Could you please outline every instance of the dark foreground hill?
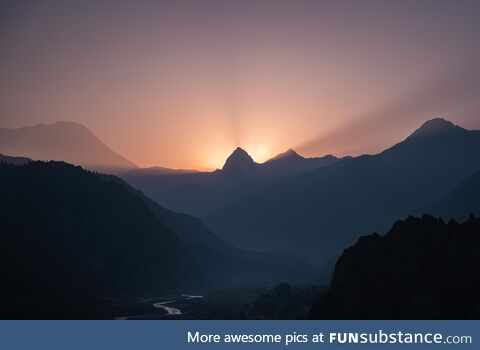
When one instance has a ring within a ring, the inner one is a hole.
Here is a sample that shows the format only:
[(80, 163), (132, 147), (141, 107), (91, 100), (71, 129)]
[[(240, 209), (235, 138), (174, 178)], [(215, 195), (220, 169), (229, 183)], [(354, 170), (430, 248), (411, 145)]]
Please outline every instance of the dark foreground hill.
[(0, 164), (0, 219), (1, 242), (0, 267), (4, 284), (3, 292), (17, 293), (23, 290), (43, 290), (60, 291), (83, 290), (104, 292), (178, 288), (190, 281), (200, 282), (194, 267), (189, 266), (183, 247), (173, 230), (161, 223), (149, 210), (144, 202), (117, 184), (104, 181), (94, 174), (64, 163), (52, 162), (33, 162), (23, 166)]
[[(30, 162), (25, 165), (17, 166), (0, 162), (0, 269), (3, 287), (0, 291), (0, 317), (78, 318), (78, 308), (65, 314), (51, 311), (52, 305), (62, 309), (78, 302), (78, 298), (97, 296), (140, 295), (152, 293), (181, 292), (257, 285), (274, 282), (319, 277), (315, 270), (303, 262), (281, 259), (265, 254), (245, 252), (230, 246), (205, 228), (200, 221), (187, 215), (171, 212), (161, 207), (115, 177), (90, 172), (62, 162)], [(19, 316), (18, 312), (25, 304), (30, 306)], [(58, 298), (63, 298), (65, 305)], [(32, 310), (32, 305), (39, 310)]]
[(452, 221), (445, 223), (440, 219), (425, 215), (421, 218), (410, 217), (406, 220), (397, 222), (384, 237), (374, 234), (362, 237), (353, 247), (346, 249), (336, 264), (335, 271), (329, 290), (312, 310), (311, 317), (323, 319), (480, 319), (480, 275), (478, 271), (480, 264), (480, 220), (472, 217), (462, 224)]

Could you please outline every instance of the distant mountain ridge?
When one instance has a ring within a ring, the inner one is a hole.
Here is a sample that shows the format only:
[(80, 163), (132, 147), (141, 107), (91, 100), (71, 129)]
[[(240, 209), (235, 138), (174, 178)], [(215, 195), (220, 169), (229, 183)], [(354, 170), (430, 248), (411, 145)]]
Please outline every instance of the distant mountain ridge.
[(0, 128), (0, 152), (13, 156), (21, 156), (30, 158), (36, 160), (53, 160), (64, 161), (85, 167), (91, 170), (118, 174), (138, 167), (132, 162), (115, 152), (106, 145), (87, 128), (80, 123), (61, 121), (50, 124), (40, 124), (33, 126), (14, 129)]
[[(250, 279), (255, 280), (256, 276), (262, 269), (269, 270), (269, 276), (264, 275), (264, 281), (282, 279), (305, 280), (316, 278), (325, 279), (324, 273), (308, 263), (304, 257), (285, 254), (278, 254), (266, 252), (257, 253), (239, 249), (222, 239), (211, 231), (198, 219), (187, 214), (173, 212), (161, 206), (138, 190), (132, 187), (118, 177), (107, 175), (101, 175), (106, 179), (123, 185), (129, 191), (142, 199), (147, 205), (153, 214), (166, 225), (172, 228), (191, 253), (202, 259), (199, 264), (205, 261), (205, 254), (209, 254), (217, 257), (218, 261), (222, 261), (222, 268), (215, 263), (207, 268), (214, 278), (214, 270), (220, 278), (223, 273), (218, 271), (227, 268), (227, 261), (233, 265), (229, 267), (231, 272), (239, 271), (229, 276), (234, 284), (242, 281), (242, 276), (241, 270), (247, 261), (257, 271), (251, 271)], [(262, 264), (260, 270), (258, 264)], [(212, 261), (212, 256), (208, 257)]]
[(182, 174), (186, 174), (197, 173), (201, 172), (195, 169), (175, 169), (166, 167), (158, 166), (153, 166), (153, 167), (134, 169), (136, 170), (131, 170), (127, 173), (133, 174), (139, 172), (144, 175), (161, 176), (165, 175)]
[(410, 214), (420, 207), (446, 195), (468, 176), (480, 168), (480, 132), (465, 130), (445, 120), (435, 119), (424, 124), (403, 141), (376, 155), (367, 155), (341, 161), (329, 166), (308, 171), (266, 187), (212, 213), (203, 219), (206, 225), (216, 232), (221, 232), (224, 239), (245, 249), (262, 251), (267, 247), (277, 246), (278, 250), (294, 253), (303, 252), (319, 262), (325, 262), (333, 255), (339, 254), (344, 247), (353, 243), (362, 232), (384, 232), (392, 221)]
[(24, 157), (16, 157), (8, 156), (1, 154), (0, 155), (0, 163), (4, 163), (16, 165), (22, 165), (27, 164), (32, 161), (31, 159)]
[(300, 159), (304, 159), (304, 157), (300, 156), (296, 151), (291, 148), (288, 149), (288, 150), (273, 157), (267, 160), (267, 163), (270, 162), (282, 160), (287, 159), (293, 159), (291, 158)]
[(285, 152), (281, 153), (262, 164), (264, 173), (290, 175), (294, 175), (311, 170), (312, 170), (333, 164), (340, 160), (350, 159), (352, 157), (348, 156), (338, 158), (332, 155), (326, 155), (322, 157), (318, 157), (306, 158), (298, 154), (297, 152), (290, 148)]
[(471, 212), (480, 216), (480, 170), (464, 179), (451, 193), (437, 201), (430, 203), (415, 211), (416, 215), (429, 214), (447, 220), (454, 219), (458, 221), (462, 221), (467, 219)]
[(455, 132), (462, 133), (465, 129), (462, 128), (449, 121), (442, 118), (435, 118), (425, 122), (422, 126), (413, 132), (407, 139), (411, 139), (427, 137), (434, 137), (441, 136), (447, 134), (451, 134)]
[(170, 209), (201, 217), (232, 202), (269, 185), (282, 180), (287, 177), (313, 169), (333, 164), (341, 159), (330, 155), (318, 158), (303, 158), (291, 149), (263, 163), (256, 163), (246, 151), (238, 146), (226, 160), (222, 168), (212, 172), (179, 171), (163, 172), (157, 172), (153, 169), (135, 169), (121, 176), (133, 186), (138, 188), (163, 205)]

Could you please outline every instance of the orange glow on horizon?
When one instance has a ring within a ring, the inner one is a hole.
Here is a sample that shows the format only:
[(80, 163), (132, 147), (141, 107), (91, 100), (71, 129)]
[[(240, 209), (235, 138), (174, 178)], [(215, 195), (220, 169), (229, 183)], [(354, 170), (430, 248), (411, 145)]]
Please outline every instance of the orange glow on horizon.
[(226, 160), (237, 147), (241, 147), (243, 149), (251, 156), (254, 161), (258, 163), (262, 163), (269, 159), (273, 157), (277, 154), (283, 152), (283, 151), (273, 154), (269, 150), (268, 146), (264, 145), (260, 145), (246, 146), (239, 145), (237, 146), (232, 146), (219, 148), (212, 151), (205, 151), (204, 157), (200, 157), (196, 163), (198, 165), (194, 167), (189, 167), (187, 168), (203, 171), (212, 171), (222, 168)]
[(222, 167), (227, 157), (239, 146), (246, 150), (258, 164), (291, 148), (305, 157), (373, 153), (400, 141), (432, 115), (441, 115), (458, 124), (480, 129), (478, 97), (480, 93), (479, 47), (478, 42), (480, 3), (473, 5), (454, 1), (433, 7), (426, 22), (425, 12), (430, 5), (398, 1), (380, 5), (375, 1), (360, 2), (290, 1), (150, 1), (134, 0), (101, 2), (84, 0), (73, 6), (47, 2), (9, 2), (10, 11), (2, 11), (0, 74), (0, 127), (14, 128), (62, 120), (82, 123), (110, 148), (141, 167), (160, 166), (176, 169), (214, 170)]

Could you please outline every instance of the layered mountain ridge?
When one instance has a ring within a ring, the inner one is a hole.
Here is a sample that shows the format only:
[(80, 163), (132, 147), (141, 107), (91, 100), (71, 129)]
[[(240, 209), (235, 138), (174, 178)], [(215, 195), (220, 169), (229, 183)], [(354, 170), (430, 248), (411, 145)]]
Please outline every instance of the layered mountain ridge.
[(17, 299), (32, 303), (38, 293), (58, 294), (117, 295), (124, 293), (146, 293), (253, 285), (292, 279), (316, 279), (321, 277), (313, 267), (295, 258), (242, 251), (223, 241), (205, 227), (199, 220), (184, 214), (175, 213), (163, 208), (116, 177), (89, 172), (63, 162), (50, 162), (30, 161), (22, 166), (0, 162), (0, 246), (1, 271), (7, 286), (1, 291), (2, 303), (14, 308)]
[(0, 128), (0, 152), (13, 156), (18, 156), (27, 157), (36, 160), (50, 160), (65, 161), (76, 165), (80, 165), (91, 170), (117, 174), (122, 173), (137, 167), (135, 164), (114, 151), (106, 145), (86, 127), (82, 124), (74, 122), (60, 121), (50, 124), (43, 124), (15, 129)]
[(204, 220), (208, 227), (217, 232), (221, 232), (223, 238), (244, 249), (261, 250), (274, 245), (280, 250), (291, 252), (303, 252), (320, 262), (324, 262), (355, 241), (362, 232), (385, 232), (391, 222), (414, 212), (424, 205), (447, 195), (462, 181), (480, 168), (480, 132), (466, 130), (441, 119), (435, 119), (424, 124), (403, 141), (376, 155), (367, 155), (340, 161), (325, 167), (312, 170), (270, 185), (208, 215)]
[(159, 172), (152, 169), (135, 169), (121, 176), (133, 186), (140, 189), (158, 202), (172, 210), (183, 212), (200, 217), (204, 216), (216, 210), (245, 196), (286, 178), (313, 169), (329, 165), (341, 160), (331, 155), (317, 158), (303, 158), (291, 149), (263, 163), (256, 163), (244, 149), (237, 147), (226, 160), (222, 168), (212, 172), (177, 171)]

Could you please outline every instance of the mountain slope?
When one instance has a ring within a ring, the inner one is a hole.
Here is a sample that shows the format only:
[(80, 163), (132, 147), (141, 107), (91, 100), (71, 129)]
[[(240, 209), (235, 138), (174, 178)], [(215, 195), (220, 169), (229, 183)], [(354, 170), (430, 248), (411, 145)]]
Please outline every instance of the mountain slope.
[(362, 232), (384, 232), (394, 219), (411, 214), (417, 208), (447, 194), (467, 176), (480, 168), (480, 132), (465, 130), (439, 118), (426, 123), (404, 141), (377, 155), (347, 159), (329, 166), (308, 172), (270, 186), (261, 191), (219, 210), (205, 218), (205, 224), (215, 232), (221, 232), (223, 238), (244, 249), (256, 250), (275, 249), (288, 252), (305, 253), (322, 263), (333, 255), (338, 255), (344, 247), (353, 243)]
[(46, 291), (57, 293), (74, 291), (116, 293), (127, 291), (166, 290), (181, 288), (190, 284), (197, 285), (202, 279), (197, 268), (190, 266), (188, 258), (178, 238), (170, 228), (162, 224), (149, 210), (144, 202), (117, 184), (105, 182), (94, 174), (64, 163), (52, 162), (32, 162), (27, 165), (19, 166), (0, 164), (0, 210), (1, 242), (0, 267), (5, 284), (2, 292), (10, 295)]
[(361, 237), (355, 245), (345, 250), (335, 266), (335, 271), (329, 290), (312, 310), (311, 318), (332, 319), (478, 319), (480, 315), (480, 276), (477, 271), (480, 264), (480, 220), (473, 217), (461, 225), (453, 221), (447, 224), (430, 216), (425, 216), (420, 219), (411, 217), (404, 221), (396, 222), (392, 229), (383, 237), (376, 234)]
[(326, 280), (326, 275), (321, 271), (307, 262), (304, 257), (284, 254), (276, 254), (263, 252), (259, 253), (238, 249), (225, 241), (205, 227), (200, 220), (187, 214), (177, 213), (166, 209), (146, 196), (140, 191), (135, 189), (119, 178), (107, 175), (101, 175), (107, 179), (122, 184), (129, 191), (142, 199), (147, 205), (153, 214), (162, 222), (173, 229), (187, 250), (198, 259), (196, 266), (202, 266), (212, 280), (221, 280), (224, 285), (240, 285), (282, 281), (286, 280), (300, 282)]
[(282, 181), (285, 177), (332, 164), (338, 161), (337, 157), (329, 156), (318, 158), (304, 158), (298, 155), (293, 158), (291, 152), (261, 164), (255, 163), (248, 153), (241, 148), (237, 148), (227, 159), (222, 169), (211, 172), (165, 172), (157, 173), (153, 170), (145, 169), (135, 169), (121, 176), (129, 183), (144, 192), (159, 203), (170, 209), (201, 217), (215, 210), (278, 181)]
[(448, 195), (440, 200), (429, 204), (416, 211), (420, 215), (425, 213), (448, 220), (452, 218), (461, 221), (466, 219), (471, 213), (480, 214), (480, 170), (468, 177)]
[(37, 162), (19, 166), (0, 163), (0, 270), (5, 286), (0, 292), (0, 305), (17, 305), (11, 300), (26, 300), (32, 303), (37, 296), (47, 294), (51, 300), (56, 295), (95, 295), (99, 293), (109, 296), (125, 293), (142, 294), (175, 291), (253, 286), (285, 280), (318, 279), (320, 274), (310, 266), (302, 262), (277, 259), (268, 255), (241, 251), (224, 242), (204, 227), (198, 219), (168, 211), (113, 176), (93, 173), (62, 162)]
[(100, 140), (88, 129), (84, 125), (72, 122), (57, 122), (49, 125), (41, 124), (30, 127), (24, 127), (16, 129), (8, 129), (4, 128), (0, 129), (0, 152), (5, 154), (23, 156), (38, 160), (55, 160), (64, 161), (85, 167), (92, 170), (110, 173), (118, 173), (123, 172), (137, 167), (131, 162), (112, 150)]
[(0, 163), (6, 163), (16, 165), (23, 165), (28, 163), (32, 161), (31, 159), (24, 157), (14, 157), (1, 154), (0, 155)]

